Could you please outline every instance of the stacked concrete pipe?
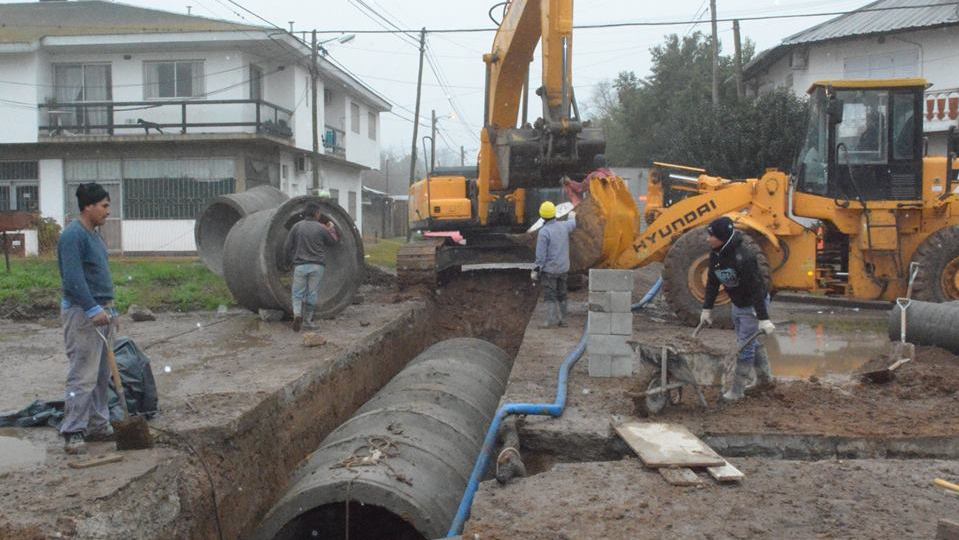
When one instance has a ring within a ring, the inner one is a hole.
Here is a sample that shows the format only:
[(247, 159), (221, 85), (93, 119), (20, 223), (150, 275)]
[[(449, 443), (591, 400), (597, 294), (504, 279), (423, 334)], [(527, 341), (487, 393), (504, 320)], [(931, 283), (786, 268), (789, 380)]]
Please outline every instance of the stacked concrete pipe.
[(317, 302), (316, 316), (320, 318), (332, 317), (350, 305), (359, 286), (363, 281), (365, 266), (362, 238), (349, 214), (341, 207), (328, 199), (311, 196), (300, 196), (286, 201), (276, 208), (258, 211), (239, 220), (229, 231), (223, 247), (223, 276), (236, 302), (253, 311), (264, 309), (291, 311), (291, 269), (286, 264), (286, 254), (282, 251), (290, 228), (301, 219), (307, 203), (313, 202), (319, 205), (322, 213), (331, 218), (339, 233), (339, 241), (326, 249), (326, 263)]
[[(959, 326), (959, 302), (934, 303), (912, 300), (906, 309), (906, 341), (918, 345), (930, 345), (940, 347), (959, 355), (959, 334), (956, 330)], [(888, 323), (888, 334), (891, 341), (899, 341), (901, 336), (901, 309), (897, 303), (890, 312)]]
[[(478, 339), (460, 338), (438, 343), (423, 352), (357, 412), (355, 416), (333, 431), (296, 472), (289, 488), (265, 518), (253, 537), (259, 539), (344, 538), (347, 511), (349, 516), (349, 538), (394, 538), (407, 539), (438, 538), (445, 534), (460, 501), (487, 428), (494, 416), (510, 372), (509, 355), (494, 345)], [(362, 464), (358, 458), (371, 455), (371, 448), (383, 448), (377, 464)]]
[(223, 266), (223, 250), (227, 235), (234, 225), (243, 218), (260, 211), (276, 208), (289, 199), (287, 195), (272, 186), (257, 186), (246, 191), (217, 197), (205, 208), (195, 222), (195, 240), (198, 253), (203, 263), (213, 272), (222, 277), (224, 273)]

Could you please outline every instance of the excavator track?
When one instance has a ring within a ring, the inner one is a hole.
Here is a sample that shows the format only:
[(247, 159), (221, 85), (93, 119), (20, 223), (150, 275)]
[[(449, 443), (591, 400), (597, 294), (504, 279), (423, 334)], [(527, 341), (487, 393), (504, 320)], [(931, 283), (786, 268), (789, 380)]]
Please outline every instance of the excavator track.
[(397, 271), (398, 281), (401, 288), (420, 286), (434, 287), (439, 283), (441, 274), (459, 269), (463, 265), (474, 265), (495, 263), (520, 264), (534, 262), (535, 235), (523, 234), (513, 235), (491, 234), (471, 238), (467, 245), (454, 244), (443, 238), (428, 238), (411, 242), (401, 248), (397, 256)]
[(437, 255), (438, 250), (445, 242), (445, 238), (427, 238), (420, 240), (412, 241), (402, 247), (397, 254), (397, 275), (400, 288), (406, 288), (418, 286), (435, 286), (438, 280)]

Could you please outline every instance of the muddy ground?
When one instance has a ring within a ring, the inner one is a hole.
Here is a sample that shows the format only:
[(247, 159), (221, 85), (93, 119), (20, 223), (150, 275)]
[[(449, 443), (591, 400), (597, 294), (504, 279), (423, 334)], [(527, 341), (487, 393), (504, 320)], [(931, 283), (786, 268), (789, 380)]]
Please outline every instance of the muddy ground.
[[(321, 332), (328, 344), (308, 349), (286, 323), (268, 323), (245, 311), (234, 311), (221, 318), (212, 313), (161, 314), (156, 322), (134, 323), (123, 316), (120, 333), (134, 338), (151, 358), (160, 396), (160, 414), (151, 421), (159, 445), (153, 450), (126, 451), (122, 462), (81, 470), (70, 469), (56, 432), (50, 428), (5, 429), (0, 432), (0, 455), (10, 442), (31, 444), (32, 463), (6, 467), (0, 457), (0, 538), (234, 538), (247, 536), (280, 493), (295, 466), (411, 359), (430, 344), (450, 337), (471, 336), (487, 339), (515, 354), (536, 298), (526, 272), (465, 273), (438, 290), (401, 292), (390, 286), (364, 286), (361, 301), (331, 321), (321, 321)], [(0, 411), (18, 410), (35, 399), (61, 399), (66, 366), (59, 322), (43, 319), (29, 322), (3, 321), (5, 331), (0, 341)], [(90, 443), (91, 456), (112, 452), (112, 443)]]
[(954, 461), (909, 460), (795, 461), (748, 458), (730, 460), (747, 476), (742, 485), (720, 485), (705, 477), (703, 487), (676, 487), (668, 485), (658, 473), (645, 469), (638, 459), (630, 458), (619, 461), (558, 464), (548, 473), (536, 475), (502, 487), (490, 481), (481, 486), (463, 537), (481, 540), (508, 539), (544, 540), (597, 538), (620, 539), (681, 538), (685, 539), (812, 538), (934, 538), (938, 519), (959, 514), (959, 498), (930, 485), (933, 477), (959, 477), (959, 465)]

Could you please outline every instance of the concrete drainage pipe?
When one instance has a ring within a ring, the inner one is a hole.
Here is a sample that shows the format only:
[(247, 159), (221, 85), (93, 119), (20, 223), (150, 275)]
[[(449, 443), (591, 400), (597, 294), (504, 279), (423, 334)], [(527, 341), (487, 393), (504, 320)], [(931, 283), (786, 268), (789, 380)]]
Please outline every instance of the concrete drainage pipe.
[(494, 345), (478, 339), (460, 338), (437, 343), (419, 355), (351, 418), (332, 432), (296, 472), (288, 490), (268, 514), (253, 537), (260, 539), (329, 538), (373, 539), (383, 538), (416, 539), (443, 537), (456, 511), (483, 441), (485, 432), (495, 413), (510, 371), (509, 355)]
[[(919, 345), (931, 345), (940, 347), (959, 355), (959, 332), (955, 332), (959, 325), (959, 302), (950, 302), (941, 304), (912, 300), (906, 310), (906, 341)], [(888, 334), (891, 341), (900, 341), (901, 310), (897, 303), (890, 312), (888, 323)]]
[(327, 199), (310, 196), (302, 196), (291, 199), (274, 209), (260, 211), (244, 217), (235, 224), (227, 236), (223, 251), (224, 278), (236, 302), (251, 310), (267, 309), (291, 311), (291, 270), (284, 268), (285, 258), (283, 247), (290, 228), (301, 219), (300, 215), (308, 202), (317, 202), (321, 207), (321, 211), (333, 221), (340, 234), (340, 241), (326, 251), (326, 268), (320, 288), (316, 313), (317, 318), (330, 318), (350, 305), (359, 286), (363, 280), (365, 265), (362, 238), (351, 218), (343, 208)]
[(195, 241), (198, 253), (202, 261), (210, 270), (218, 275), (223, 277), (223, 250), (227, 235), (233, 226), (241, 219), (256, 212), (278, 207), (288, 200), (288, 196), (272, 186), (257, 186), (246, 191), (217, 197), (204, 209), (195, 222)]

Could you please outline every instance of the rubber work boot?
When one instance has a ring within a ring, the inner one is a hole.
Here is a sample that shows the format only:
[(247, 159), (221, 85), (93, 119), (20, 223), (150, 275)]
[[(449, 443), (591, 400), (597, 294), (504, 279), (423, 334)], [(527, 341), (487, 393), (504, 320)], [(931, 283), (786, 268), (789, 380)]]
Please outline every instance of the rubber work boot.
[(750, 369), (749, 365), (741, 362), (737, 362), (734, 378), (731, 388), (722, 396), (723, 401), (728, 402), (734, 402), (743, 399), (745, 395), (745, 388), (747, 380), (749, 376)]
[(775, 387), (776, 383), (771, 371), (767, 352), (765, 346), (761, 345), (757, 347), (754, 359), (755, 372), (756, 376), (756, 385), (749, 389), (748, 393), (760, 393), (771, 390)]
[(565, 320), (568, 312), (567, 309), (567, 301), (563, 301), (559, 302), (559, 314), (558, 327), (567, 327), (567, 324)]
[(105, 426), (95, 430), (92, 430), (85, 434), (84, 439), (87, 442), (112, 442), (116, 440), (115, 432), (112, 426), (107, 423)]
[(72, 433), (64, 433), (64, 450), (66, 454), (74, 455), (87, 454), (87, 449), (86, 444), (82, 433), (78, 432)]
[(294, 317), (292, 325), (292, 329), (295, 333), (300, 331), (302, 326), (303, 320), (302, 316), (298, 315)]
[(302, 326), (306, 329), (313, 330), (317, 329), (319, 327), (313, 322), (314, 317), (314, 313), (312, 311), (308, 311), (304, 314)]
[(558, 326), (560, 321), (560, 312), (558, 303), (554, 301), (549, 301), (545, 303), (546, 305), (546, 318), (540, 325), (541, 328), (550, 328)]

